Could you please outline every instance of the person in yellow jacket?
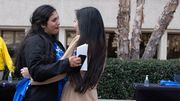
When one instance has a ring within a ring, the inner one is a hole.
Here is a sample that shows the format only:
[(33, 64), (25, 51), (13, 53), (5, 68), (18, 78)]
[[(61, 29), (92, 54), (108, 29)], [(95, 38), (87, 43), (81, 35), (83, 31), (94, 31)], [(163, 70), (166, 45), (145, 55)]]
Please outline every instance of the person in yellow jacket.
[(9, 70), (9, 71), (14, 72), (14, 69), (13, 62), (9, 54), (5, 43), (3, 39), (2, 38), (1, 36), (0, 39), (0, 79), (1, 81), (4, 73), (5, 67), (4, 66), (4, 62), (6, 64)]

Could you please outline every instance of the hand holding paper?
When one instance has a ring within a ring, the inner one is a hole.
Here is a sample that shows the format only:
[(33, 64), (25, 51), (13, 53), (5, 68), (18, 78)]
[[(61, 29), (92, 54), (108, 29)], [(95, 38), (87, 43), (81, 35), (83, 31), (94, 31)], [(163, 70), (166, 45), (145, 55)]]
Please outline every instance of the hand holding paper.
[(81, 62), (82, 60), (81, 64), (82, 63), (81, 71), (87, 71), (87, 56), (88, 48), (88, 44), (84, 44), (82, 45), (77, 47), (77, 57), (81, 57)]

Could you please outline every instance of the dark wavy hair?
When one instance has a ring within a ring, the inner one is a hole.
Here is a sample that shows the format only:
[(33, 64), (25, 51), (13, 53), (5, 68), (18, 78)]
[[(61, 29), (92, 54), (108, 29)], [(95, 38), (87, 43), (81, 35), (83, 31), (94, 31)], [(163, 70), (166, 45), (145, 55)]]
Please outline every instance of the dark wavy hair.
[(77, 10), (76, 11), (76, 17), (78, 21), (78, 24), (80, 32), (80, 38), (78, 43), (77, 46), (81, 45), (85, 43), (88, 44), (88, 70), (83, 76), (81, 71), (79, 70), (74, 71), (70, 73), (69, 74), (69, 80), (71, 84), (75, 89), (75, 91), (80, 93), (84, 93), (89, 89), (93, 89), (98, 83), (101, 77), (105, 66), (107, 53), (106, 40), (105, 34), (103, 21), (100, 13), (96, 8), (92, 7), (87, 7)]
[[(15, 64), (15, 73), (14, 73), (17, 77), (21, 77), (20, 69), (23, 68), (22, 58), (20, 54), (21, 54), (23, 47), (22, 49), (23, 45), (23, 42), (29, 37), (34, 35), (39, 34), (41, 35), (44, 40), (46, 40), (45, 42), (47, 42), (46, 47), (44, 48), (50, 48), (48, 47), (52, 44), (48, 44), (48, 41), (51, 41), (49, 40), (48, 40), (42, 35), (41, 34), (45, 32), (44, 31), (42, 27), (41, 28), (41, 24), (46, 25), (47, 25), (47, 23), (49, 19), (52, 15), (53, 12), (57, 10), (56, 9), (50, 5), (42, 5), (37, 8), (36, 9), (33, 13), (30, 19), (31, 24), (31, 28), (27, 33), (25, 37), (21, 43), (20, 47), (16, 55)], [(50, 54), (48, 55), (46, 53), (47, 53), (49, 52), (46, 52), (45, 55), (46, 56), (50, 56)]]
[(30, 34), (35, 33), (39, 32), (38, 33), (42, 31), (41, 24), (46, 25), (47, 25), (48, 20), (54, 11), (55, 11), (57, 10), (53, 7), (49, 5), (41, 5), (43, 6), (39, 6), (33, 13), (31, 18), (30, 19), (31, 25), (31, 29), (29, 33)]

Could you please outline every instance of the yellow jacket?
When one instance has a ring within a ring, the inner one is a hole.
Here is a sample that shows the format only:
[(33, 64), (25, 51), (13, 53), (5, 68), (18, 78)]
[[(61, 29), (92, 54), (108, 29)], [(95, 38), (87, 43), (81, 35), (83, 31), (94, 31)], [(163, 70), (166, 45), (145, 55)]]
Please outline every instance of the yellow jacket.
[(0, 37), (0, 71), (3, 70), (5, 70), (4, 63), (6, 64), (9, 70), (9, 71), (14, 72), (14, 68), (12, 60), (9, 54), (5, 43), (4, 44), (4, 40)]

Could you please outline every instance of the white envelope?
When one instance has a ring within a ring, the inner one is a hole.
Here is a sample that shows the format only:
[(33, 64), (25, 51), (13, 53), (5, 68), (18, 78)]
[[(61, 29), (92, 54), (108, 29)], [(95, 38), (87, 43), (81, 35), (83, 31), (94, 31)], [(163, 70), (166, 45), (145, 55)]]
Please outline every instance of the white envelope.
[(87, 56), (88, 48), (88, 44), (84, 44), (82, 45), (77, 47), (77, 56), (76, 54), (77, 58), (79, 55), (85, 55), (86, 57), (83, 64), (82, 65), (80, 70), (83, 71), (87, 71), (87, 66), (88, 68), (87, 61)]

